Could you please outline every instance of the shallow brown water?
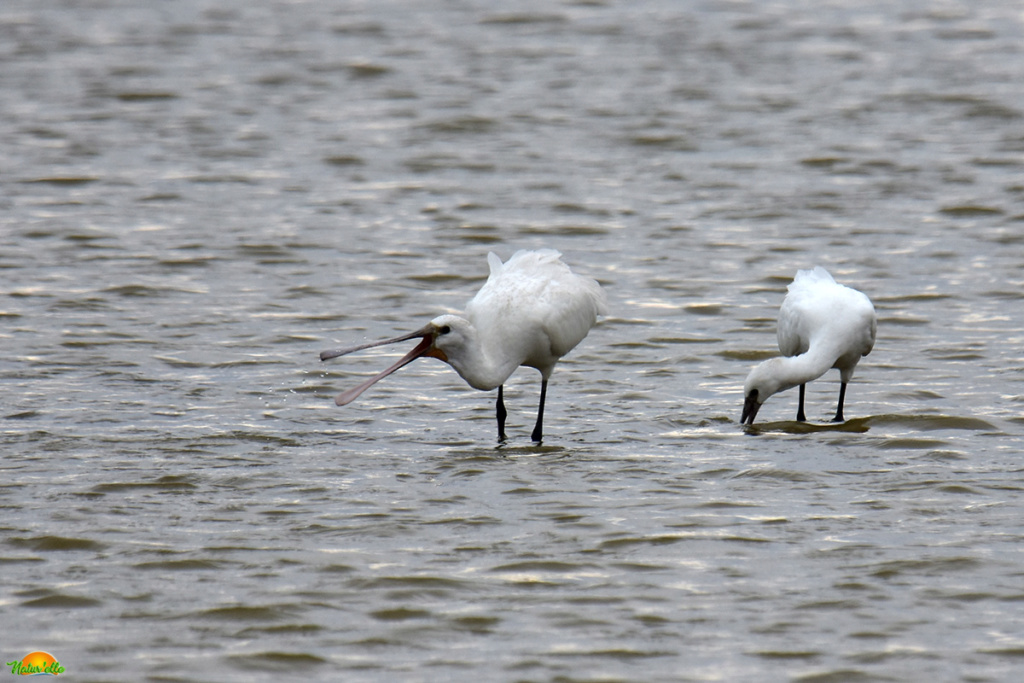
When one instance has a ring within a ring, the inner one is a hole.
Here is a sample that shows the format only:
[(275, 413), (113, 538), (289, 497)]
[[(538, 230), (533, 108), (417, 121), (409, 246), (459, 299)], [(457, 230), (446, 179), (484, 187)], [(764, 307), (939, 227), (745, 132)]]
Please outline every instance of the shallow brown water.
[[(641, 681), (1013, 680), (1024, 652), (1021, 521), (1024, 516), (1024, 276), (1024, 16), (1014, 2), (632, 2), (501, 3), (57, 2), (11, 0), (0, 7), (0, 336), (4, 343), (0, 486), (0, 639), (5, 663), (42, 649), (60, 659), (70, 680)], [(525, 368), (506, 385), (510, 442), (496, 444), (492, 395), (472, 391), (444, 364), (419, 360), (341, 410), (330, 398), (404, 352), (388, 348), (319, 364), (320, 349), (409, 332), (441, 312), (459, 310), (487, 276), (486, 253), (551, 246), (608, 289), (612, 312), (557, 369), (549, 391), (544, 445), (528, 441), (540, 382)], [(751, 430), (738, 426), (745, 373), (775, 350), (775, 314), (794, 271), (817, 264), (871, 296), (879, 315), (878, 341), (848, 389), (845, 424), (830, 424), (839, 383), (836, 372), (808, 386), (808, 424), (795, 423), (795, 391), (771, 398)]]

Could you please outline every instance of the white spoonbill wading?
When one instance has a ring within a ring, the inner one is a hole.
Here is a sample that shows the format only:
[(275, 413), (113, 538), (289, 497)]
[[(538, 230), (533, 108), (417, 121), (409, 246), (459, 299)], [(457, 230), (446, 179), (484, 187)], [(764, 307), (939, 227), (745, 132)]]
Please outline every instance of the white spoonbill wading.
[(797, 421), (805, 421), (804, 406), (805, 384), (823, 375), (831, 368), (839, 369), (841, 382), (836, 414), (833, 421), (842, 422), (846, 388), (861, 357), (869, 354), (875, 342), (877, 322), (875, 311), (870, 299), (860, 291), (838, 284), (824, 268), (818, 266), (811, 270), (798, 271), (781, 306), (778, 321), (778, 344), (783, 356), (767, 360), (754, 367), (747, 377), (744, 388), (745, 400), (740, 423), (752, 424), (762, 404), (772, 395), (796, 386), (800, 387)]
[(375, 383), (422, 355), (446, 361), (473, 388), (486, 391), (498, 388), (496, 407), (499, 440), (504, 442), (506, 413), (503, 398), (503, 383), (521, 365), (540, 370), (542, 379), (537, 421), (531, 437), (536, 442), (542, 441), (544, 408), (548, 380), (558, 360), (582, 341), (596, 322), (598, 316), (606, 313), (606, 294), (595, 280), (574, 274), (560, 259), (561, 254), (550, 248), (534, 251), (519, 250), (505, 264), (493, 253), (488, 254), (490, 273), (487, 281), (474, 298), (467, 303), (464, 316), (441, 315), (417, 331), (396, 338), (320, 353), (322, 361), (363, 349), (420, 338), (420, 343), (395, 364), (359, 385), (338, 395), (334, 401), (340, 406), (348, 404)]

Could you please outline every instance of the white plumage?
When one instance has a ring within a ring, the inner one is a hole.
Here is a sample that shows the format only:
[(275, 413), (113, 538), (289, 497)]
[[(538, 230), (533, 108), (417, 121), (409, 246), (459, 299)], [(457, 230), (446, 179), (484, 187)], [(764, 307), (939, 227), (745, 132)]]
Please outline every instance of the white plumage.
[(843, 407), (847, 383), (851, 380), (857, 363), (872, 350), (876, 335), (877, 319), (871, 300), (863, 293), (837, 283), (824, 268), (818, 266), (811, 270), (798, 271), (781, 306), (778, 321), (778, 345), (784, 357), (772, 358), (756, 366), (747, 377), (744, 388), (745, 400), (741, 421), (751, 425), (762, 404), (774, 394), (796, 386), (800, 387), (797, 421), (805, 421), (804, 407), (805, 385), (833, 368), (839, 368), (841, 383), (835, 421), (843, 421)]
[(420, 356), (436, 357), (450, 364), (470, 386), (482, 390), (499, 389), (496, 407), (500, 440), (504, 440), (505, 411), (502, 385), (519, 366), (535, 367), (542, 375), (541, 397), (533, 439), (539, 442), (542, 437), (543, 413), (547, 382), (558, 360), (582, 341), (606, 309), (606, 296), (597, 281), (574, 274), (560, 259), (560, 253), (549, 248), (536, 251), (518, 251), (504, 264), (493, 252), (488, 255), (490, 274), (487, 281), (474, 298), (467, 303), (464, 316), (441, 315), (416, 332), (393, 339), (322, 353), (321, 361), (366, 348), (418, 338), (422, 339), (419, 345), (394, 365), (376, 376), (336, 397), (337, 405), (346, 405), (375, 383)]

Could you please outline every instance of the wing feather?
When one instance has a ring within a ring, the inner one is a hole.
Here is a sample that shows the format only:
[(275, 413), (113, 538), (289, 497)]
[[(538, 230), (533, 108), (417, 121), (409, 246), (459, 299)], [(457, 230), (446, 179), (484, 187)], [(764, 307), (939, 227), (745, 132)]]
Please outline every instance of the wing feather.
[(561, 254), (551, 248), (534, 251), (518, 251), (504, 264), (493, 253), (488, 255), (491, 273), (486, 283), (466, 308), (466, 315), (481, 335), (500, 334), (504, 331), (515, 331), (515, 338), (524, 340), (520, 355), (528, 361), (553, 356), (554, 360), (566, 354), (582, 340), (594, 325), (598, 316), (607, 313), (606, 294), (595, 280), (574, 274), (560, 259)]

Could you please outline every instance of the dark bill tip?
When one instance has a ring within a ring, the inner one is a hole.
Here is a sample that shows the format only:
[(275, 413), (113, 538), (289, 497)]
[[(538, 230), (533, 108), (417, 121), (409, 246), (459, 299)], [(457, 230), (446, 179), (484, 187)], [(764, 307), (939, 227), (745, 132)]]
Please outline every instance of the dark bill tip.
[(761, 406), (757, 399), (758, 394), (757, 390), (753, 390), (746, 396), (741, 418), (741, 424), (745, 424), (752, 425), (757, 414)]

